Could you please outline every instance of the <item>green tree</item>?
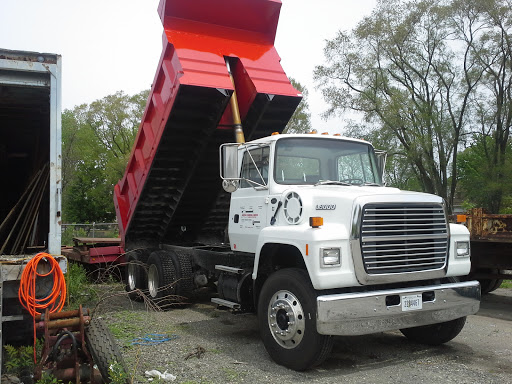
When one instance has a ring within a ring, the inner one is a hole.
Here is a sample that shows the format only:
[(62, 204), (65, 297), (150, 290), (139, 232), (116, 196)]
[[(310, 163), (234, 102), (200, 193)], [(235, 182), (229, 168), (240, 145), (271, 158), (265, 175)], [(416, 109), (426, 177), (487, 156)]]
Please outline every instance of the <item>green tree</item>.
[[(470, 48), (469, 53), (483, 70), (483, 76), (477, 94), (474, 98), (475, 105), (472, 122), (473, 133), (473, 145), (464, 152), (464, 163), (461, 167), (463, 174), (461, 178), (468, 199), (494, 213), (500, 212), (503, 199), (510, 193), (509, 184), (510, 173), (509, 168), (510, 156), (509, 139), (512, 122), (512, 2), (508, 0), (479, 0), (468, 2), (462, 0), (453, 2), (455, 30)], [(468, 19), (479, 29), (477, 33), (468, 29)]]
[(123, 175), (140, 122), (148, 94), (147, 90), (132, 96), (119, 92), (96, 101), (89, 105), (85, 104), (76, 107), (72, 110), (65, 110), (62, 117), (63, 137), (63, 221), (68, 222), (101, 222), (112, 221), (116, 218), (113, 202), (113, 192), (114, 186)]
[[(512, 196), (512, 156), (510, 156), (510, 143), (508, 143), (508, 154), (503, 164), (498, 169), (493, 159), (494, 155), (493, 149), (495, 144), (493, 137), (489, 136), (480, 136), (475, 139), (473, 143), (459, 155), (459, 172), (460, 182), (465, 200), (464, 202), (467, 208), (478, 207), (482, 207), (489, 212), (498, 213), (511, 213), (510, 201), (507, 201), (506, 196)], [(497, 179), (498, 174), (502, 176), (502, 180)]]
[[(451, 9), (446, 1), (438, 0), (413, 1), (393, 0), (381, 0), (372, 14), (361, 21), (355, 29), (348, 33), (339, 32), (335, 39), (328, 41), (325, 48), (326, 64), (316, 68), (315, 77), (329, 106), (326, 115), (342, 114), (348, 110), (360, 112), (366, 124), (373, 129), (382, 131), (381, 137), (389, 139), (387, 148), (395, 147), (401, 161), (410, 164), (414, 175), (423, 191), (437, 194), (445, 198), (451, 209), (457, 181), (457, 153), (460, 140), (466, 134), (471, 96), (482, 75), (472, 55), (468, 54), (470, 47), (453, 32)], [(473, 33), (476, 26), (469, 23), (468, 31)]]
[(308, 94), (307, 88), (294, 79), (290, 77), (290, 81), (295, 88), (300, 92), (301, 92), (303, 97), (297, 108), (294, 113), (287, 125), (283, 131), (283, 133), (303, 133), (307, 132), (311, 130), (311, 123), (310, 118), (309, 105), (307, 100)]

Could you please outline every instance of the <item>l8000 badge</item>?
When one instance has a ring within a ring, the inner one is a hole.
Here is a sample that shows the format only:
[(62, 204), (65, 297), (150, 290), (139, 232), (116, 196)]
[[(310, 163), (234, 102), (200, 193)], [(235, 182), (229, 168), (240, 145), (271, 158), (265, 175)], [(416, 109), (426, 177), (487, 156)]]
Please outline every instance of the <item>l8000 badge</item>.
[(336, 205), (334, 204), (317, 204), (316, 206), (316, 210), (334, 210), (336, 209)]

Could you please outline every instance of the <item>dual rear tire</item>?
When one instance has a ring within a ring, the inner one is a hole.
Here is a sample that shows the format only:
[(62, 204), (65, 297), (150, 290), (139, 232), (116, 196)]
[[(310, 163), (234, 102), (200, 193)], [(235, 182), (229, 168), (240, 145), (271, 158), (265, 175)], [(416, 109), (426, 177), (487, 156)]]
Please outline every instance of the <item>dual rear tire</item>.
[(151, 250), (138, 250), (127, 256), (128, 261), (126, 271), (127, 290), (133, 300), (143, 296), (139, 293), (143, 292), (156, 306), (164, 307), (169, 304), (176, 304), (185, 303), (190, 296), (193, 288), (192, 281), (192, 272), (191, 263), (189, 257), (185, 254), (168, 250), (158, 250), (151, 252)]

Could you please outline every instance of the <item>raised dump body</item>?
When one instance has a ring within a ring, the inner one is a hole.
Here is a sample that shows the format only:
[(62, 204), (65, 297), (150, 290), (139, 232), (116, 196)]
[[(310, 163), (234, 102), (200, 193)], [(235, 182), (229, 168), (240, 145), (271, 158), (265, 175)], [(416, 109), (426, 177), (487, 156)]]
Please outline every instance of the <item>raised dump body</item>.
[[(280, 59), (273, 45), (281, 3), (279, 0), (199, 0), (195, 2), (160, 0), (159, 13), (164, 27), (163, 50), (144, 115), (124, 177), (116, 186), (114, 198), (121, 236), (125, 245), (161, 242), (182, 243), (200, 242), (205, 243), (222, 241), (228, 221), (229, 195), (222, 190), (218, 175), (218, 152), (220, 144), (234, 141), (233, 120), (229, 101), (234, 89), (236, 90), (245, 138), (251, 140), (266, 136), (275, 131), (282, 131), (301, 99), (300, 94), (291, 85), (280, 64)], [(233, 77), (231, 81), (226, 61), (228, 61)]]

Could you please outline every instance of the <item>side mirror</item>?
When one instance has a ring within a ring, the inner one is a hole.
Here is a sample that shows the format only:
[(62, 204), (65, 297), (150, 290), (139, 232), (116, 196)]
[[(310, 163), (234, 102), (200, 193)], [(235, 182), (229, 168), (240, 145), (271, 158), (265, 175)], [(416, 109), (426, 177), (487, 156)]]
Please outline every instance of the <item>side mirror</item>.
[(224, 144), (220, 146), (220, 176), (223, 181), (222, 184), (225, 191), (231, 193), (237, 190), (239, 186), (239, 182), (238, 155), (238, 151), (239, 143), (231, 143), (229, 144)]
[(384, 176), (385, 166), (387, 158), (387, 152), (383, 150), (377, 150), (376, 148), (375, 152), (377, 163), (378, 168), (380, 173), (380, 177), (383, 183), (384, 183)]

